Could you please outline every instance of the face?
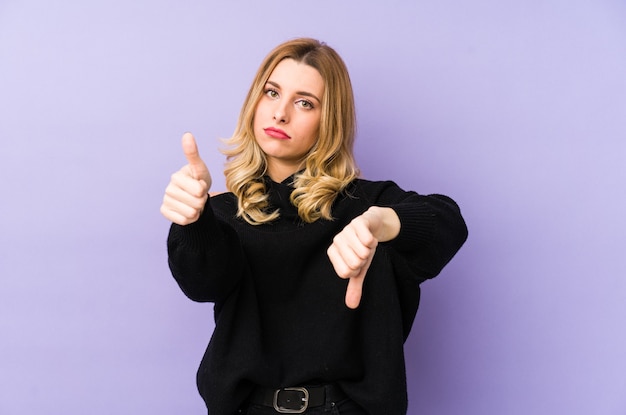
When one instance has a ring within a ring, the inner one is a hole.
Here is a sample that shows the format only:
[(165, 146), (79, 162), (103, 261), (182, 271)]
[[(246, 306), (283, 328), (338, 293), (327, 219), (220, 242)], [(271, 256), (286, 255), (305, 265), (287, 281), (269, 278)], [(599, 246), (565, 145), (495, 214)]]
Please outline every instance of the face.
[(324, 93), (324, 81), (316, 69), (303, 63), (299, 63), (292, 59), (285, 59), (276, 66), (265, 85), (264, 94), (257, 105), (255, 112), (253, 125), (256, 141), (266, 155), (268, 164), (268, 174), (275, 181), (280, 182), (302, 168), (305, 157), (317, 140), (322, 109), (321, 100)]

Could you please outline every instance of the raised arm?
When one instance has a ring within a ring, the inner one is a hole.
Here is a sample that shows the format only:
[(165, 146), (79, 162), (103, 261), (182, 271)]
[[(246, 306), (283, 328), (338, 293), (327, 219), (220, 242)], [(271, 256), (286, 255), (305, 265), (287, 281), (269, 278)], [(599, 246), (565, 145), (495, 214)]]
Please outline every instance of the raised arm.
[(189, 132), (182, 137), (182, 148), (188, 163), (171, 176), (170, 182), (166, 188), (160, 212), (172, 222), (167, 243), (169, 268), (180, 287), (189, 298), (196, 301), (217, 301), (234, 287), (241, 273), (242, 256), (237, 236), (233, 229), (217, 220), (211, 208), (208, 193), (211, 183), (211, 177), (208, 168), (199, 155), (195, 139)]

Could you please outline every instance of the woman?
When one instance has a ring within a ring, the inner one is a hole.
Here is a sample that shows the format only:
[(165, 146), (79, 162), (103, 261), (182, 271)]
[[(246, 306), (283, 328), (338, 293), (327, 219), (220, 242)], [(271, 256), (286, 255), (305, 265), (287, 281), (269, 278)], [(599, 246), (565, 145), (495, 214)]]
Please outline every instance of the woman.
[(189, 164), (173, 175), (165, 193), (161, 213), (172, 222), (168, 241), (169, 267), (182, 290), (191, 300), (215, 302), (215, 330), (197, 374), (198, 388), (211, 414), (259, 413), (405, 414), (407, 405), (403, 344), (409, 334), (419, 303), (420, 283), (437, 275), (465, 241), (468, 232), (457, 205), (450, 198), (439, 195), (424, 196), (404, 191), (392, 182), (373, 182), (359, 178), (352, 151), (355, 129), (354, 100), (348, 73), (342, 59), (328, 46), (313, 39), (296, 39), (277, 46), (261, 64), (244, 104), (228, 150), (225, 174), (229, 192), (208, 197), (211, 181), (208, 168), (200, 158), (192, 135), (184, 134), (182, 146)]

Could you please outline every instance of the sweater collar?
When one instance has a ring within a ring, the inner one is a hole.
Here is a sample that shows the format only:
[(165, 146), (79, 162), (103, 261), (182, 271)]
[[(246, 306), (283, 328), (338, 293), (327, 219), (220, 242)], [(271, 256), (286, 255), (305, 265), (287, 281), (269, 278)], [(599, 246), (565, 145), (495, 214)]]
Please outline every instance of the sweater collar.
[(263, 180), (266, 184), (267, 185), (272, 185), (272, 184), (276, 185), (287, 186), (291, 188), (292, 189), (294, 189), (294, 183), (297, 175), (301, 173), (302, 173), (303, 170), (299, 170), (301, 171), (296, 172), (283, 180), (284, 181), (278, 182), (276, 182), (268, 175), (267, 174), (263, 176)]
[(266, 186), (266, 191), (269, 195), (270, 209), (279, 208), (281, 213), (281, 218), (290, 218), (295, 215), (297, 217), (297, 210), (291, 202), (290, 198), (291, 194), (295, 188), (294, 186), (295, 176), (299, 173), (295, 173), (279, 183), (272, 180), (269, 176), (265, 175), (263, 179)]

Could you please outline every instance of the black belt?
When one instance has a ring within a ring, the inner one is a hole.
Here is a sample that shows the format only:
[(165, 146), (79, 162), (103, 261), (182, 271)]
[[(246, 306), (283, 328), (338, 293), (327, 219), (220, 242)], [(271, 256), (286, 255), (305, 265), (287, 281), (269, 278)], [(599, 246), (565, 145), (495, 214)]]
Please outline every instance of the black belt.
[(274, 389), (257, 387), (251, 396), (250, 403), (274, 408), (279, 413), (287, 413), (296, 414), (303, 413), (309, 408), (317, 407), (326, 405), (326, 403), (337, 402), (347, 397), (343, 391), (338, 386), (332, 385), (323, 385), (325, 386), (303, 387), (289, 387), (278, 389)]

